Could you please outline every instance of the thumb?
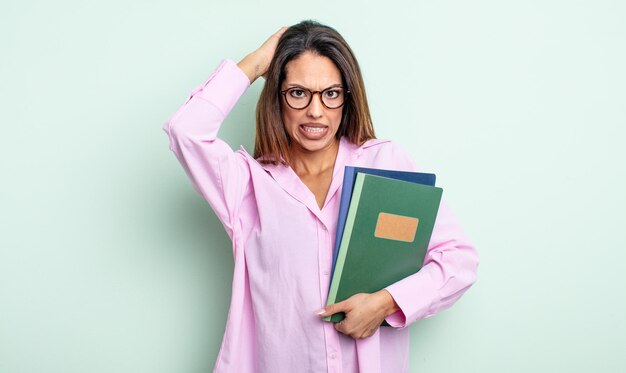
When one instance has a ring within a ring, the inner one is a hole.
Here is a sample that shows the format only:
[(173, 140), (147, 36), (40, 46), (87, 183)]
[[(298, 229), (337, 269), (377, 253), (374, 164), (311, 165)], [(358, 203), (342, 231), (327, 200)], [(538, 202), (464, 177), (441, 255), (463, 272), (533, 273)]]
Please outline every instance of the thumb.
[(347, 301), (344, 301), (329, 305), (328, 305), (324, 308), (318, 311), (317, 314), (321, 317), (327, 317), (340, 312), (346, 312), (348, 309), (346, 302)]

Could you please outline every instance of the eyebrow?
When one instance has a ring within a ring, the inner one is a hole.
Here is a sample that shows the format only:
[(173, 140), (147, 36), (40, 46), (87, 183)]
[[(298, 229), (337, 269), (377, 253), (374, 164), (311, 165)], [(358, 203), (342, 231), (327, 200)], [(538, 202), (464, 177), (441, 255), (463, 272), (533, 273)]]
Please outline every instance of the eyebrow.
[[(297, 88), (303, 88), (308, 90), (311, 91), (311, 89), (300, 84), (296, 83), (289, 83), (291, 84), (287, 84), (288, 88), (296, 87)], [(331, 88), (342, 87), (342, 84), (336, 83), (335, 83), (321, 90), (322, 91), (326, 90)]]

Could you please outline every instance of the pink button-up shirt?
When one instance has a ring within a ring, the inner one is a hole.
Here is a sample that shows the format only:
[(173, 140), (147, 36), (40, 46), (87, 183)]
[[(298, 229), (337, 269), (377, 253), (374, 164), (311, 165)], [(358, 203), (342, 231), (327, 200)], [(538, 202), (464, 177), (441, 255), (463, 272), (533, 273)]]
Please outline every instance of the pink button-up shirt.
[(415, 170), (410, 157), (393, 142), (372, 139), (359, 148), (342, 137), (334, 168), (332, 182), (322, 209), (318, 205), (314, 196), (289, 166), (260, 164), (243, 149), (234, 151), (216, 136), (221, 124), (250, 83), (245, 74), (231, 60), (225, 60), (203, 85), (193, 91), (189, 98), (165, 125), (171, 148), (189, 176), (195, 189), (209, 202), (232, 240), (234, 259), (232, 298), (223, 340), (214, 371), (238, 373), (258, 372), (277, 373), (308, 372), (408, 372), (409, 332), (406, 326), (420, 319), (429, 317), (452, 305), (475, 281), (478, 256), (445, 203), (441, 205), (423, 268), (417, 273), (387, 287), (401, 310), (386, 318), (391, 327), (382, 327), (370, 338), (357, 340), (336, 331), (332, 323), (324, 322), (313, 312), (325, 306), (328, 292), (344, 167), (348, 165), (406, 170)]

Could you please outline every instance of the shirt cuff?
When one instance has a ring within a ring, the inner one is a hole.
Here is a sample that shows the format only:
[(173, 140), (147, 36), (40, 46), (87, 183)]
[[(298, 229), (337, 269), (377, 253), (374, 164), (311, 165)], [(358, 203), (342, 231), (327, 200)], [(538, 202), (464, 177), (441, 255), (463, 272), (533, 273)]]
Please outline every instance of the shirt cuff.
[(437, 298), (437, 293), (430, 278), (430, 270), (432, 269), (425, 265), (421, 270), (414, 274), (387, 287), (386, 289), (393, 297), (400, 310), (389, 316), (387, 321), (392, 327), (403, 328), (420, 319), (431, 316), (430, 312), (433, 300)]
[(249, 78), (245, 74), (237, 65), (235, 62), (229, 59), (225, 59), (221, 63), (202, 86), (198, 87), (191, 93), (190, 98), (196, 96), (210, 102), (225, 115), (230, 112), (238, 100), (248, 88), (250, 84)]
[(406, 320), (406, 316), (402, 310), (399, 310), (394, 313), (386, 317), (385, 320), (391, 327), (398, 328), (403, 328), (407, 326)]

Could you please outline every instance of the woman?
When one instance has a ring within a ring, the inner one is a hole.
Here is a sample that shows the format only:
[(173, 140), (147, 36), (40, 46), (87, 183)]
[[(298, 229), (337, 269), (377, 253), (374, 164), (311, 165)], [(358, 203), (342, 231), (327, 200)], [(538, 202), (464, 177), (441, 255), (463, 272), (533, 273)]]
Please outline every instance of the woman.
[[(170, 146), (191, 179), (195, 188), (211, 205), (233, 241), (234, 269), (231, 305), (222, 345), (214, 372), (408, 372), (408, 324), (431, 316), (453, 304), (474, 281), (478, 261), (476, 253), (445, 204), (441, 205), (423, 268), (417, 273), (373, 294), (358, 294), (342, 302), (326, 307), (343, 172), (346, 165), (404, 170), (414, 170), (409, 156), (392, 142), (375, 139), (360, 69), (349, 46), (334, 29), (309, 21), (281, 29), (237, 64), (225, 59), (204, 85), (198, 87), (164, 127), (170, 138)], [(235, 152), (217, 137), (219, 127), (238, 99), (259, 76), (267, 77), (257, 108), (257, 133), (254, 158), (243, 149)], [(324, 323), (322, 317), (344, 311), (347, 317), (339, 324)], [(384, 319), (392, 327), (379, 327)]]

